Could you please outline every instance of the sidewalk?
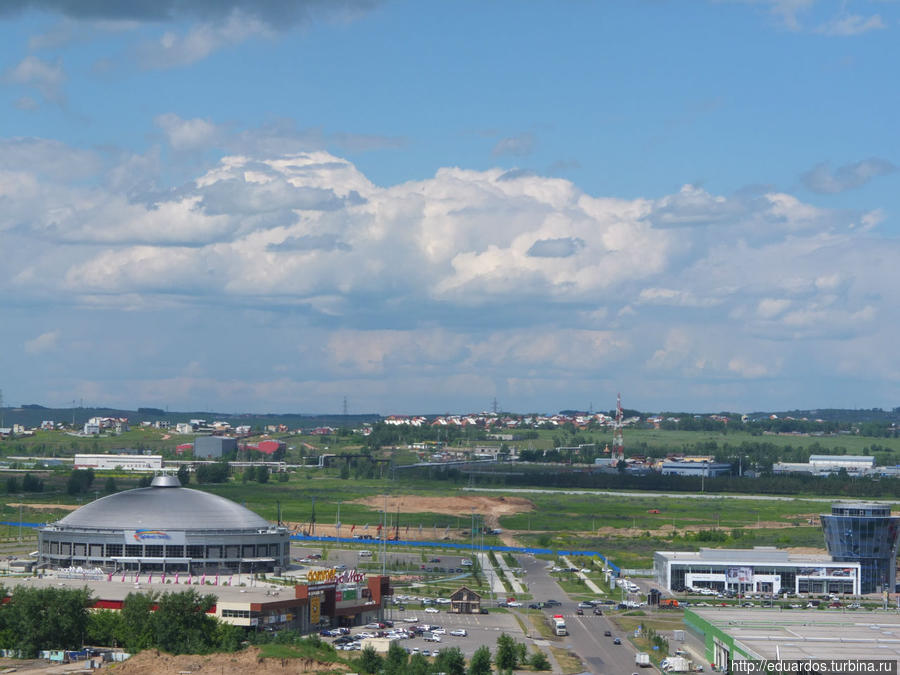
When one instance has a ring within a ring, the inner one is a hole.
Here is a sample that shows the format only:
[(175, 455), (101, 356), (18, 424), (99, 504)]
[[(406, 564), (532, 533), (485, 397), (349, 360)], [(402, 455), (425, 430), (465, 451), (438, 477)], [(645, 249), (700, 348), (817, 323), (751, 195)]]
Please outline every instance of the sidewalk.
[(504, 574), (508, 580), (512, 589), (515, 594), (521, 594), (525, 590), (521, 583), (514, 575), (503, 554), (498, 552), (495, 556)]
[(490, 585), (491, 591), (505, 597), (506, 589), (500, 576), (494, 568), (487, 553), (479, 553), (477, 555), (482, 571)]
[[(576, 576), (584, 581), (587, 587), (593, 592), (598, 595), (605, 596), (606, 592), (600, 589), (592, 580), (588, 579), (586, 575), (580, 571), (576, 571)], [(567, 567), (574, 568), (576, 567), (567, 557), (563, 556), (562, 559)]]

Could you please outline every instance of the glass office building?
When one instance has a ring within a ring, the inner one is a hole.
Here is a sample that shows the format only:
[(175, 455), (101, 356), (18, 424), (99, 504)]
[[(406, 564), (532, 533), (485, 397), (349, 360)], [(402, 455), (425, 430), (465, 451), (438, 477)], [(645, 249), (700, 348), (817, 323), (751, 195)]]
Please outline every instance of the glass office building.
[(871, 593), (885, 590), (893, 592), (895, 587), (896, 560), (900, 538), (900, 517), (892, 516), (889, 505), (870, 503), (838, 502), (833, 504), (831, 514), (820, 515), (827, 549), (835, 561), (861, 563), (861, 593)]

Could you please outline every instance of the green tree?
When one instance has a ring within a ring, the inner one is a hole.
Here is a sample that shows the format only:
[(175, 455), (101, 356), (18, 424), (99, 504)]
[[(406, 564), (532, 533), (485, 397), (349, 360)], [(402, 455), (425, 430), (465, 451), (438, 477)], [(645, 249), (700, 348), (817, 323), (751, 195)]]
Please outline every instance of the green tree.
[(350, 475), (350, 468), (348, 462), (344, 462), (341, 467), (340, 472), (340, 477), (343, 481), (349, 479)]
[(518, 642), (515, 644), (516, 650), (516, 656), (518, 664), (525, 664), (528, 658), (528, 654), (526, 645), (522, 642)]
[(15, 476), (12, 475), (7, 477), (6, 482), (6, 492), (9, 494), (15, 493), (19, 491), (18, 486), (18, 482)]
[(268, 482), (269, 476), (269, 470), (267, 466), (263, 465), (256, 466), (256, 478), (257, 482), (263, 484)]
[(447, 673), (447, 675), (465, 675), (465, 659), (461, 650), (456, 647), (442, 649), (435, 660), (434, 671)]
[(484, 644), (476, 649), (469, 663), (468, 675), (490, 675), (491, 671), (491, 656), (489, 648)]
[(384, 673), (387, 675), (406, 675), (407, 671), (408, 655), (405, 649), (400, 645), (398, 641), (391, 641), (386, 657), (384, 667)]
[(509, 635), (502, 633), (497, 640), (497, 647), (495, 657), (495, 662), (499, 670), (503, 671), (515, 669), (518, 662), (518, 658), (515, 640)]
[(155, 641), (152, 611), (155, 600), (155, 596), (151, 593), (132, 593), (126, 596), (121, 613), (122, 619), (122, 629), (121, 634), (124, 648), (131, 653), (136, 653), (153, 645)]
[(543, 671), (550, 670), (551, 666), (546, 656), (543, 651), (539, 650), (534, 652), (529, 660), (529, 666), (536, 671)]
[(15, 638), (15, 644), (11, 646), (20, 650), (25, 657), (34, 658), (41, 649), (76, 649), (82, 646), (88, 623), (88, 609), (94, 602), (89, 589), (45, 588), (31, 588), (19, 585), (13, 592), (5, 614), (10, 629)]
[(88, 491), (94, 480), (94, 473), (92, 468), (87, 469), (76, 469), (72, 471), (67, 481), (67, 493), (71, 495), (81, 494)]
[(185, 463), (178, 467), (177, 476), (181, 485), (185, 486), (189, 484), (190, 480), (190, 472), (188, 467)]
[(219, 621), (216, 626), (216, 630), (215, 643), (219, 651), (233, 652), (239, 650), (245, 637), (245, 633), (240, 627)]
[(86, 632), (86, 641), (89, 645), (115, 647), (121, 645), (122, 641), (123, 622), (120, 612), (111, 610), (102, 609), (90, 612)]
[(428, 675), (431, 671), (429, 662), (421, 653), (416, 653), (411, 656), (407, 669), (408, 675)]
[(372, 675), (378, 672), (381, 668), (382, 664), (382, 660), (373, 647), (370, 645), (362, 649), (358, 661), (358, 666), (361, 671)]
[(117, 486), (115, 480), (112, 476), (108, 476), (105, 482), (104, 487), (104, 492), (109, 493), (113, 493), (117, 491)]
[(163, 594), (158, 600), (157, 609), (153, 616), (153, 622), (157, 648), (173, 654), (192, 653), (206, 653), (214, 647), (216, 640), (217, 620), (206, 613), (215, 605), (216, 599), (214, 595), (200, 595), (194, 588), (183, 592)]
[(195, 472), (195, 476), (197, 483), (223, 483), (228, 481), (228, 464), (222, 460), (211, 464), (202, 464), (198, 465)]
[(44, 482), (38, 478), (26, 472), (22, 482), (22, 489), (27, 492), (42, 492), (44, 487)]

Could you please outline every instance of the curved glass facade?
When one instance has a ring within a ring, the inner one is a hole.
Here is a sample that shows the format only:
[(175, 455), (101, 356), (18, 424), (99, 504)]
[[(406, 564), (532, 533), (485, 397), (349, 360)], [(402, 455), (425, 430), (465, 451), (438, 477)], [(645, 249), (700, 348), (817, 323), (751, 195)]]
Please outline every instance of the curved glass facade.
[(870, 503), (834, 503), (830, 515), (820, 515), (828, 552), (837, 562), (859, 562), (861, 566), (861, 592), (865, 594), (883, 590), (894, 591), (896, 560), (900, 538), (900, 517), (891, 516), (890, 506)]

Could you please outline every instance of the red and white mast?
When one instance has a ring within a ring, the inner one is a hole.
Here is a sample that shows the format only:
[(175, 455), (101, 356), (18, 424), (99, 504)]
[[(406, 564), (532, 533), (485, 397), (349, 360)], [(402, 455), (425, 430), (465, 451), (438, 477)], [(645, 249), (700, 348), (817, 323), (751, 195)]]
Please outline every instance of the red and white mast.
[(620, 392), (617, 396), (616, 414), (614, 428), (613, 448), (611, 457), (616, 463), (624, 460), (623, 416), (623, 410), (621, 404), (621, 396)]

